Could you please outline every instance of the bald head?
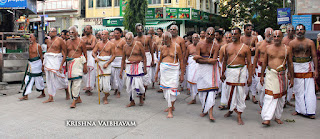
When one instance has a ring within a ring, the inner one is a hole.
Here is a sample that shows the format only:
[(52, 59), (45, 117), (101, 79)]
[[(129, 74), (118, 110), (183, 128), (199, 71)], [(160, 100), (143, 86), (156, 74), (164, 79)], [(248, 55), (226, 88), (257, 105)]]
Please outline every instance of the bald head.
[(231, 43), (232, 41), (232, 37), (231, 32), (226, 32), (225, 35), (226, 41), (227, 43)]
[(132, 45), (134, 40), (134, 36), (132, 32), (128, 32), (128, 34), (127, 32), (125, 36), (127, 45), (131, 46)]
[(276, 45), (280, 45), (282, 41), (283, 35), (283, 33), (279, 30), (275, 30), (273, 34), (274, 42)]
[(150, 35), (154, 35), (155, 33), (154, 28), (150, 28), (148, 32)]
[(50, 28), (49, 32), (49, 36), (52, 38), (56, 36), (57, 36), (57, 32), (56, 28)]
[(179, 36), (178, 35), (178, 33), (179, 29), (177, 25), (172, 25), (170, 28), (170, 32), (172, 36), (173, 37)]
[(214, 39), (214, 35), (215, 29), (213, 27), (209, 27), (208, 29), (207, 27), (206, 34), (206, 40), (211, 41)]
[(78, 34), (77, 28), (75, 26), (71, 26), (69, 29), (70, 39), (73, 40), (77, 38)]
[(200, 40), (200, 35), (196, 33), (195, 32), (192, 36), (192, 42), (196, 47), (197, 44)]
[(172, 38), (172, 34), (169, 32), (164, 32), (162, 36), (163, 41), (164, 45), (169, 46), (171, 45)]
[(109, 32), (107, 30), (103, 30), (101, 35), (101, 39), (104, 41), (106, 41), (110, 38), (108, 38), (109, 36)]
[(265, 29), (265, 39), (268, 43), (272, 43), (271, 42), (273, 39), (273, 29), (269, 27)]

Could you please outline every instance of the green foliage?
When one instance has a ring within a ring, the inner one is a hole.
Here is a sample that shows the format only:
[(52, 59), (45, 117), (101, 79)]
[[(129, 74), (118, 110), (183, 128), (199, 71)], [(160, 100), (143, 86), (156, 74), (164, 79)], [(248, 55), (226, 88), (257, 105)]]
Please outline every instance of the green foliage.
[(259, 31), (260, 33), (264, 31), (264, 29), (268, 27), (272, 27), (274, 29), (279, 29), (279, 25), (277, 25), (277, 8), (282, 8), (283, 6), (282, 4), (283, 0), (220, 0), (220, 14), (225, 17), (229, 20), (237, 23), (242, 22), (247, 22), (251, 21), (254, 25), (255, 26), (255, 30)]
[(136, 23), (140, 23), (144, 25), (145, 25), (145, 13), (148, 6), (147, 1), (148, 0), (127, 0), (128, 4), (125, 8), (125, 12), (123, 24), (125, 28), (126, 29), (134, 33), (135, 35), (135, 25)]

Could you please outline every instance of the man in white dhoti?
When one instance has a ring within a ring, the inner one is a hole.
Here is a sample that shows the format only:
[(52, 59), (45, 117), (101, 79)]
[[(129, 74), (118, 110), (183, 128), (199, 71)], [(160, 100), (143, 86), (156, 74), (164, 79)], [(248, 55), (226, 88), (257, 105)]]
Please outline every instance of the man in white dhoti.
[[(184, 77), (183, 74), (185, 70), (183, 63), (183, 57), (182, 52), (180, 46), (172, 41), (172, 37), (171, 33), (167, 32), (166, 31), (163, 35), (163, 46), (159, 49), (161, 49), (160, 59), (158, 63), (160, 65), (157, 69), (157, 71), (155, 77), (156, 81), (157, 81), (159, 70), (161, 75), (160, 80), (160, 87), (163, 91), (165, 99), (166, 99), (168, 104), (168, 108), (164, 110), (166, 111), (164, 112), (168, 112), (167, 118), (173, 118), (173, 112), (171, 112), (175, 109), (174, 105), (176, 98), (176, 96), (180, 94), (178, 90), (179, 82), (179, 74), (180, 76), (180, 82), (182, 82)], [(181, 72), (179, 71), (180, 69), (181, 67)]]
[(104, 30), (101, 35), (102, 41), (98, 42), (96, 47), (93, 50), (93, 51), (92, 55), (97, 63), (97, 65), (98, 89), (99, 93), (100, 91), (104, 93), (105, 95), (103, 99), (104, 103), (104, 104), (108, 104), (108, 99), (107, 99), (110, 94), (111, 88), (111, 63), (115, 58), (115, 53), (114, 55), (115, 49), (115, 44), (112, 42), (108, 40), (109, 34), (107, 30)]
[(217, 43), (214, 42), (214, 33), (215, 31), (213, 27), (209, 27), (206, 32), (206, 40), (198, 43), (196, 49), (197, 47), (197, 54), (194, 58), (198, 64), (197, 75), (196, 73), (197, 83), (197, 90), (198, 88), (200, 102), (202, 103), (202, 112), (200, 116), (203, 117), (209, 113), (209, 119), (212, 121), (216, 120), (213, 116), (213, 107), (215, 103), (215, 98), (218, 91), (220, 76), (218, 64), (217, 59), (220, 47)]
[[(134, 41), (134, 37), (132, 32), (128, 32), (125, 37), (126, 37), (126, 44), (124, 45), (122, 61), (121, 66), (121, 72), (125, 69), (126, 73), (126, 89), (130, 96), (130, 104), (127, 105), (127, 107), (135, 106), (134, 95), (135, 93), (140, 99), (140, 101), (139, 105), (141, 106), (144, 104), (143, 97), (144, 92), (145, 94), (145, 89), (143, 83), (143, 79), (142, 79), (145, 74), (147, 74), (146, 66), (146, 62), (145, 49), (142, 44), (138, 41)], [(123, 74), (124, 73), (120, 72), (120, 76), (121, 80), (123, 76)]]
[(192, 44), (190, 44), (187, 48), (186, 52), (186, 56), (188, 64), (186, 67), (187, 69), (186, 76), (187, 74), (187, 80), (190, 87), (190, 89), (192, 100), (187, 104), (196, 104), (196, 97), (198, 93), (197, 84), (197, 79), (196, 75), (198, 68), (198, 63), (193, 59), (196, 54), (197, 54), (196, 47), (198, 43), (200, 40), (200, 35), (198, 34), (193, 34), (192, 37)]
[[(136, 32), (137, 32), (137, 36), (133, 39), (136, 41), (140, 41), (143, 46), (145, 50), (146, 62), (147, 74), (143, 76), (143, 81), (145, 88), (145, 92), (146, 92), (148, 85), (151, 85), (152, 83), (152, 78), (151, 67), (155, 67), (153, 53), (154, 53), (152, 47), (152, 40), (150, 36), (144, 35), (143, 36), (144, 29), (142, 24), (141, 23), (137, 23), (135, 26)], [(143, 99), (145, 99), (145, 93), (143, 95)]]
[[(262, 62), (264, 61), (264, 57), (266, 53), (267, 45), (269, 45), (273, 44), (273, 29), (271, 28), (266, 28), (265, 31), (265, 40), (262, 41), (257, 43), (256, 50), (253, 63), (253, 69), (257, 69), (255, 70), (253, 70), (254, 74), (254, 81), (255, 79), (257, 83), (258, 82), (260, 81), (261, 74), (262, 75), (260, 71), (261, 71)], [(259, 83), (256, 86), (256, 89), (258, 93), (259, 97), (259, 105), (262, 109), (263, 104), (263, 100), (265, 95), (264, 87), (265, 86)], [(253, 83), (252, 86), (254, 85)], [(265, 73), (264, 71), (263, 73)]]
[(70, 99), (69, 94), (67, 90), (67, 87), (68, 83), (66, 75), (65, 75), (63, 66), (66, 59), (67, 50), (66, 45), (62, 38), (58, 37), (57, 36), (57, 32), (55, 28), (51, 28), (49, 32), (50, 37), (51, 39), (48, 44), (47, 52), (44, 55), (44, 62), (43, 62), (45, 73), (46, 71), (46, 82), (48, 90), (49, 97), (48, 100), (44, 101), (43, 103), (53, 102), (53, 96), (55, 96), (57, 88), (58, 89), (66, 89), (66, 100)]
[[(221, 88), (219, 84), (219, 90), (221, 90), (221, 105), (219, 107), (220, 110), (225, 110), (229, 108), (227, 108), (228, 102), (228, 98), (229, 100), (227, 93), (226, 86), (226, 82), (220, 81), (221, 86)], [(221, 68), (223, 64), (222, 65), (223, 61), (223, 60), (225, 56), (225, 48), (227, 45), (227, 44), (232, 42), (231, 36), (231, 32), (226, 32), (225, 35), (226, 43), (228, 43), (222, 46), (221, 47), (219, 51), (219, 63), (221, 67), (220, 68), (220, 74), (222, 74), (222, 68)]]
[[(227, 93), (229, 99), (228, 102), (229, 112), (224, 117), (229, 117), (234, 110), (238, 114), (237, 118), (239, 126), (245, 124), (242, 120), (241, 115), (246, 107), (245, 102), (246, 95), (245, 90), (246, 85), (250, 86), (252, 81), (251, 74), (252, 65), (250, 64), (246, 65), (246, 63), (251, 63), (251, 55), (250, 48), (246, 45), (240, 42), (241, 29), (237, 28), (232, 28), (232, 40), (233, 42), (228, 44), (225, 49), (225, 54), (224, 58), (223, 65), (221, 80), (226, 82), (227, 86)], [(249, 73), (249, 75), (246, 74)]]
[(92, 92), (91, 92), (94, 88), (96, 76), (96, 67), (94, 58), (92, 55), (92, 50), (95, 48), (97, 41), (95, 37), (95, 36), (92, 35), (92, 27), (91, 25), (87, 25), (84, 30), (85, 31), (85, 35), (86, 36), (82, 37), (82, 41), (84, 41), (86, 45), (87, 51), (87, 62), (88, 72), (83, 78), (84, 81), (86, 86), (85, 86), (84, 90), (86, 90), (87, 95), (91, 96), (92, 94)]
[(77, 103), (82, 103), (82, 101), (80, 97), (80, 92), (83, 74), (87, 73), (87, 69), (86, 58), (87, 56), (86, 47), (84, 43), (78, 36), (77, 27), (73, 26), (69, 28), (70, 38), (66, 43), (67, 47), (67, 61), (68, 69), (67, 67), (68, 83), (68, 89), (70, 94), (73, 101), (71, 105), (70, 104), (70, 108), (75, 108)]
[(37, 98), (41, 98), (45, 97), (44, 88), (44, 81), (42, 75), (43, 66), (42, 63), (43, 59), (42, 50), (40, 45), (36, 43), (36, 38), (34, 34), (30, 34), (30, 38), (29, 39), (30, 43), (29, 50), (28, 68), (26, 76), (24, 80), (25, 84), (25, 88), (23, 91), (23, 97), (18, 99), (23, 100), (28, 100), (28, 93), (29, 95), (32, 91), (33, 84), (34, 86), (35, 84), (37, 92), (38, 91), (40, 91), (43, 93)]
[(297, 111), (292, 114), (294, 115), (301, 114), (313, 119), (315, 118), (316, 105), (315, 84), (314, 79), (318, 78), (318, 64), (315, 45), (313, 41), (304, 37), (306, 31), (304, 25), (300, 24), (296, 26), (296, 38), (289, 43), (289, 45), (292, 49), (293, 53), (294, 77), (294, 82), (295, 102), (295, 109)]
[(115, 95), (117, 95), (117, 98), (120, 98), (120, 93), (122, 90), (124, 86), (124, 80), (119, 78), (120, 72), (125, 72), (120, 70), (121, 69), (121, 65), (123, 52), (123, 47), (126, 43), (125, 39), (123, 39), (121, 38), (122, 30), (119, 28), (115, 28), (114, 33), (114, 35), (115, 39), (111, 40), (116, 46), (115, 49), (115, 58), (111, 64), (112, 66), (112, 71), (111, 75), (112, 79), (112, 86), (114, 90), (115, 88)]
[[(240, 37), (240, 42), (245, 44), (250, 48), (251, 54), (251, 63), (253, 63), (254, 58), (255, 54), (256, 44), (258, 43), (258, 39), (257, 36), (252, 35), (253, 28), (254, 28), (252, 24), (248, 24), (244, 25), (244, 35)], [(252, 94), (252, 102), (256, 104), (257, 102), (256, 97), (255, 99), (256, 93), (256, 86), (258, 82), (257, 81), (253, 79), (252, 81), (252, 85), (250, 87), (246, 87), (246, 93), (247, 95), (246, 100), (248, 100), (250, 99), (249, 94), (250, 91)], [(253, 70), (255, 70), (254, 68)]]
[[(281, 43), (283, 36), (281, 30), (277, 30), (273, 32), (274, 44), (268, 45), (265, 50), (266, 50), (264, 56), (263, 61), (261, 61), (263, 64), (261, 70), (261, 74), (266, 70), (265, 77), (261, 75), (260, 82), (262, 84), (264, 84), (265, 88), (264, 104), (261, 112), (261, 116), (264, 121), (262, 124), (266, 125), (270, 125), (270, 121), (275, 114), (275, 121), (279, 124), (284, 124), (280, 119), (283, 111), (283, 107), (285, 103), (285, 98), (287, 91), (287, 78), (286, 63), (287, 65), (291, 76), (293, 73), (292, 52), (291, 49), (284, 44)], [(291, 88), (293, 85), (293, 76), (290, 82)]]

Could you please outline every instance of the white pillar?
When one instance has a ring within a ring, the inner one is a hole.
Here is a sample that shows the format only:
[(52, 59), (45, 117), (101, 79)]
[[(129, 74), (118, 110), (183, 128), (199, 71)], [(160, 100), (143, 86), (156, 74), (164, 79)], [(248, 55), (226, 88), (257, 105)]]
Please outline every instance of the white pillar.
[(184, 34), (185, 36), (185, 21), (184, 19), (180, 25), (180, 35), (182, 38)]

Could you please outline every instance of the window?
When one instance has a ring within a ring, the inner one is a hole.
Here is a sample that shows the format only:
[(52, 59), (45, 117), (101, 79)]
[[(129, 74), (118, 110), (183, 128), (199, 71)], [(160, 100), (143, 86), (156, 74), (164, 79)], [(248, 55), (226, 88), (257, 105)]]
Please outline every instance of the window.
[(120, 4), (120, 0), (114, 0), (114, 6), (119, 6)]
[(148, 4), (161, 4), (161, 0), (148, 0)]
[(171, 4), (171, 0), (164, 0), (164, 3), (167, 4)]
[(96, 0), (96, 7), (106, 7), (106, 0)]
[(191, 0), (189, 0), (187, 1), (188, 5), (191, 5)]
[(176, 4), (180, 3), (179, 2), (179, 0), (176, 0)]
[(93, 0), (89, 0), (89, 4), (88, 8), (93, 8)]
[(215, 2), (214, 5), (214, 13), (217, 14), (218, 13), (217, 9), (218, 11), (218, 3)]
[(209, 9), (210, 7), (210, 1), (208, 0), (206, 0), (206, 9)]
[(112, 7), (112, 0), (106, 0), (107, 2), (107, 7)]

